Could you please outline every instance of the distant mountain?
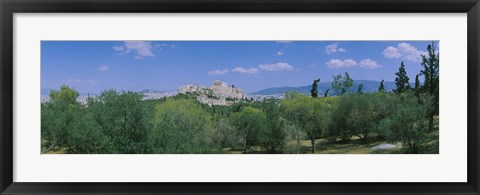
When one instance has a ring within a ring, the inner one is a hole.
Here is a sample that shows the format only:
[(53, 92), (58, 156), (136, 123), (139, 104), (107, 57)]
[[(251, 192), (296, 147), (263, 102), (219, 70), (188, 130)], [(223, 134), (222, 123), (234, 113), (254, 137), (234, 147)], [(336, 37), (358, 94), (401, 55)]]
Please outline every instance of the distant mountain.
[[(138, 93), (145, 94), (159, 94), (172, 93), (176, 92), (175, 90), (167, 91), (156, 90), (150, 89), (143, 89), (145, 90), (138, 91)], [(46, 88), (41, 88), (41, 96), (48, 96), (50, 93), (52, 89)], [(93, 93), (79, 92), (79, 95), (82, 96), (87, 96), (89, 95), (94, 96), (98, 95), (97, 93)], [(58, 91), (60, 89), (53, 89)]]
[[(306, 86), (296, 87), (277, 87), (269, 88), (254, 92), (250, 93), (250, 95), (276, 95), (285, 94), (285, 92), (290, 91), (298, 92), (304, 94), (309, 94), (312, 87), (310, 84)], [(352, 87), (352, 91), (356, 92), (358, 88), (359, 84), (363, 84), (362, 92), (377, 92), (381, 81), (367, 80), (355, 80)], [(330, 89), (328, 95), (339, 95), (334, 92), (331, 86), (332, 82), (320, 82), (318, 85), (318, 94), (322, 97), (327, 89)], [(386, 91), (392, 91), (395, 87), (395, 82), (391, 81), (385, 81), (384, 84)], [(411, 86), (414, 86), (414, 83), (410, 83)]]

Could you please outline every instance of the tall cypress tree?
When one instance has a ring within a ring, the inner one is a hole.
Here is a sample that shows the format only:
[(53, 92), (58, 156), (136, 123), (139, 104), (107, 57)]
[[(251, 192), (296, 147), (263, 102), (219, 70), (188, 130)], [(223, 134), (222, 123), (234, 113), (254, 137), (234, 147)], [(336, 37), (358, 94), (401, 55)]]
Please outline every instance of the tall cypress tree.
[(399, 72), (395, 73), (397, 77), (396, 77), (395, 81), (396, 87), (397, 88), (393, 91), (400, 94), (410, 89), (409, 78), (407, 75), (405, 68), (404, 62), (402, 60), (399, 70)]
[(318, 84), (320, 81), (320, 79), (315, 80), (313, 82), (311, 91), (311, 95), (313, 98), (317, 98), (318, 96), (318, 91), (317, 87), (318, 89)]
[(379, 92), (386, 92), (384, 85), (384, 80), (383, 78), (378, 89)]
[(415, 78), (415, 88), (414, 86), (415, 95), (418, 99), (420, 95), (421, 85), (420, 87), (419, 75), (417, 74)]
[(357, 93), (362, 94), (363, 84), (359, 84), (358, 86)]
[(435, 42), (432, 42), (432, 44), (427, 46), (428, 56), (422, 55), (422, 61), (421, 65), (423, 66), (424, 70), (421, 71), (421, 75), (423, 75), (425, 80), (423, 88), (423, 92), (433, 97), (434, 101), (433, 100), (434, 107), (429, 114), (429, 130), (432, 131), (433, 129), (434, 116), (439, 114), (439, 55), (436, 50)]

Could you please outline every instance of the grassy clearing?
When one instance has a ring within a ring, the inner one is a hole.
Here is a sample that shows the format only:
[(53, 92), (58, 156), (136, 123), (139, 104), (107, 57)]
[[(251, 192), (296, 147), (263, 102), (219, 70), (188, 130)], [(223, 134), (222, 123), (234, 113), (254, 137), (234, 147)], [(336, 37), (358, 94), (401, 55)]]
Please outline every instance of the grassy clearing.
[[(325, 139), (317, 139), (316, 142), (316, 150), (315, 154), (379, 154), (398, 153), (402, 153), (402, 149), (371, 149), (375, 146), (386, 142), (377, 141), (366, 144), (362, 144), (360, 140), (353, 140), (349, 143), (332, 143)], [(302, 150), (305, 154), (312, 154), (311, 149), (311, 145), (310, 140), (301, 140), (300, 143)], [(256, 154), (267, 153), (264, 149), (260, 147), (252, 147), (247, 150), (249, 154)], [(227, 154), (241, 154), (244, 153), (240, 150), (236, 150), (229, 148), (225, 148), (224, 151)], [(291, 142), (296, 142), (295, 140)]]
[(68, 152), (68, 148), (55, 146), (54, 147), (50, 147), (50, 145), (49, 141), (45, 140), (42, 140), (41, 143), (41, 153), (44, 154), (67, 154)]
[[(317, 145), (317, 149), (316, 154), (381, 154), (398, 153), (402, 153), (402, 148), (384, 149), (373, 149), (372, 147), (382, 144), (386, 144), (386, 141), (376, 140), (369, 143), (365, 144), (355, 136), (349, 143), (339, 143), (325, 142), (325, 144), (321, 144)], [(307, 150), (311, 150), (311, 147), (308, 147)]]
[[(368, 143), (364, 143), (357, 137), (352, 137), (350, 142), (346, 143), (332, 142), (326, 139), (316, 139), (316, 150), (315, 154), (405, 154), (405, 148), (397, 147), (399, 148), (383, 149), (373, 149), (373, 147), (382, 144), (388, 144), (385, 141), (378, 138), (377, 139), (373, 139)], [(430, 140), (422, 149), (422, 154), (439, 154), (439, 131), (435, 131), (429, 134), (428, 140)], [(311, 149), (311, 144), (310, 140), (300, 140), (300, 144), (303, 152), (306, 154), (312, 154)], [(266, 152), (263, 148), (256, 146), (258, 147), (252, 147), (247, 150), (249, 154), (261, 154)], [(224, 152), (227, 154), (241, 154), (243, 153), (241, 149), (224, 148)], [(294, 140), (289, 143), (297, 143)]]

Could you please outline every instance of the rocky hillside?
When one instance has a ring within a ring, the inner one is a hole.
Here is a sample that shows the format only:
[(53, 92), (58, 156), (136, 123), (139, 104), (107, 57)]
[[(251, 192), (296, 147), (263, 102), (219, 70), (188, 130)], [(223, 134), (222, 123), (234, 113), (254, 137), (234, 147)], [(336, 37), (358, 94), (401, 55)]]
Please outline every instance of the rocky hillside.
[(229, 105), (235, 102), (244, 98), (245, 96), (243, 90), (229, 85), (225, 82), (217, 80), (216, 79), (210, 87), (199, 85), (193, 84), (180, 86), (177, 92), (182, 94), (193, 93), (198, 94), (197, 99), (200, 103), (211, 105)]

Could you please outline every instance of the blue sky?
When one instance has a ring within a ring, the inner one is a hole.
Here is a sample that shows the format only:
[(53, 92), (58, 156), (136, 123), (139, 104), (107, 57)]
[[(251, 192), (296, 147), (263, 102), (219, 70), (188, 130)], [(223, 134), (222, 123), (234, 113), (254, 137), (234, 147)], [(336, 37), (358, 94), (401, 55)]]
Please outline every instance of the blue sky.
[(303, 86), (311, 84), (314, 79), (320, 78), (322, 82), (331, 81), (333, 75), (349, 72), (350, 76), (355, 80), (377, 80), (394, 81), (396, 73), (402, 60), (405, 64), (407, 73), (412, 83), (421, 69), (421, 55), (425, 54), (427, 46), (432, 41), (41, 41), (41, 87), (48, 89), (57, 89), (64, 83), (82, 93), (96, 94), (105, 89), (130, 90), (139, 91), (144, 89), (165, 90), (176, 90), (180, 85), (191, 84), (211, 85), (213, 80), (222, 80), (244, 90), (248, 93), (271, 87), (294, 86)]

